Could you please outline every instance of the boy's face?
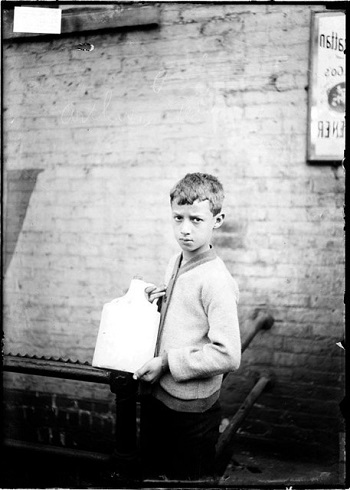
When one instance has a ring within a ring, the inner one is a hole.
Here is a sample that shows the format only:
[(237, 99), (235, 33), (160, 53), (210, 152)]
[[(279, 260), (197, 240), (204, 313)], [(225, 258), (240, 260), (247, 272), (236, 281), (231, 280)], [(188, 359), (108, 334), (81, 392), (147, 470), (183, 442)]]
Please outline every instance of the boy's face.
[(179, 205), (175, 199), (172, 204), (172, 220), (175, 237), (183, 252), (184, 260), (188, 260), (199, 254), (209, 250), (213, 231), (214, 228), (219, 228), (223, 222), (224, 218), (224, 213), (219, 213), (214, 217), (210, 209), (208, 200), (202, 201), (197, 200), (191, 205)]

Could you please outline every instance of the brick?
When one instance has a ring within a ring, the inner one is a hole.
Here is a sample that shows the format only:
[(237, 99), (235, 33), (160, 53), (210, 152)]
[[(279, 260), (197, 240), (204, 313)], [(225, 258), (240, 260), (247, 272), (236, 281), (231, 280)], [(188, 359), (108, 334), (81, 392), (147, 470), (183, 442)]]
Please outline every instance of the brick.
[(26, 425), (27, 416), (27, 412), (25, 408), (21, 406), (19, 407), (15, 407), (10, 405), (9, 406), (7, 400), (5, 405), (4, 403), (3, 414), (4, 426), (8, 426), (22, 427)]
[(5, 395), (4, 402), (9, 405), (13, 406), (18, 405), (22, 405), (23, 403), (23, 392), (22, 392), (18, 390), (14, 390), (10, 389), (12, 390), (7, 390)]
[[(94, 408), (94, 404), (89, 400), (81, 400), (77, 402), (77, 404), (80, 410), (86, 412), (91, 412)], [(82, 414), (84, 413), (82, 412), (81, 412)]]
[[(300, 381), (304, 382), (313, 379), (317, 380), (317, 383), (321, 384), (330, 385), (334, 384), (338, 385), (340, 381), (340, 375), (336, 372), (325, 372), (321, 370), (316, 370), (309, 367), (306, 373), (305, 368), (301, 369), (294, 369), (292, 376), (292, 380), (296, 382), (300, 382)], [(326, 407), (319, 409), (324, 413), (326, 413)], [(320, 403), (318, 401), (314, 403)]]
[(342, 297), (336, 296), (328, 296), (314, 295), (316, 296), (311, 296), (310, 301), (310, 306), (314, 308), (320, 307), (325, 308), (329, 308), (333, 310), (342, 311), (344, 307), (344, 300)]
[(59, 409), (57, 411), (57, 419), (56, 417), (57, 426), (62, 427), (62, 426), (64, 427), (69, 425), (69, 413), (66, 411)]
[(94, 412), (96, 412), (100, 414), (103, 414), (110, 413), (110, 407), (109, 403), (105, 402), (100, 402), (95, 401), (93, 406), (94, 410)]
[(26, 425), (23, 429), (22, 433), (21, 434), (21, 439), (26, 441), (33, 442), (37, 442), (38, 440), (38, 429), (34, 428), (36, 427)]
[(302, 27), (300, 25), (298, 30), (294, 29), (291, 34), (290, 31), (286, 37), (286, 31), (280, 30), (269, 30), (269, 38), (271, 43), (282, 46), (287, 45), (289, 46), (294, 45), (306, 45), (310, 36), (309, 25)]
[(225, 14), (225, 6), (220, 6), (216, 5), (214, 10), (210, 11), (207, 6), (194, 5), (189, 7), (188, 5), (182, 10), (180, 15), (182, 22), (186, 23), (191, 22), (201, 22), (210, 20), (211, 16), (217, 18), (217, 17), (222, 18)]
[(73, 409), (75, 406), (76, 408), (76, 401), (72, 399), (65, 397), (61, 396), (57, 396), (55, 399), (56, 406), (60, 409)]
[(89, 430), (91, 426), (91, 415), (89, 411), (83, 410), (80, 409), (78, 413), (79, 415), (79, 426), (85, 430)]
[(69, 425), (73, 427), (75, 427), (79, 425), (79, 417), (78, 412), (73, 411), (69, 411), (68, 414)]
[(278, 319), (282, 321), (290, 321), (294, 318), (298, 318), (299, 323), (311, 323), (316, 317), (318, 323), (320, 324), (327, 323), (325, 324), (335, 325), (342, 321), (342, 317), (341, 312), (336, 310), (334, 311), (326, 309), (319, 309), (315, 310), (307, 308), (293, 308), (292, 307), (285, 309), (279, 309), (279, 315)]
[(285, 337), (283, 340), (283, 350), (287, 352), (296, 353), (313, 353), (321, 356), (329, 352), (334, 347), (334, 343), (327, 339), (325, 339), (322, 341), (317, 341), (309, 339), (305, 339), (299, 338), (296, 342), (296, 338), (290, 338)]
[[(319, 444), (321, 440), (322, 441), (330, 448), (331, 447), (339, 447), (339, 437), (338, 432), (340, 431), (327, 431), (315, 430), (314, 432), (314, 436), (315, 442)], [(335, 453), (338, 454), (338, 451)]]
[[(307, 397), (306, 398), (302, 396), (302, 391), (295, 395), (299, 397), (297, 401), (292, 397), (284, 397), (280, 399), (282, 406), (286, 408), (292, 406), (293, 410), (288, 417), (294, 417), (300, 415), (310, 417), (310, 413), (312, 413), (317, 417), (323, 418), (321, 416), (331, 417), (337, 407), (336, 400), (329, 401), (325, 401), (323, 408), (320, 405), (319, 400)], [(269, 406), (272, 400), (270, 393), (264, 393), (264, 399), (265, 403)]]

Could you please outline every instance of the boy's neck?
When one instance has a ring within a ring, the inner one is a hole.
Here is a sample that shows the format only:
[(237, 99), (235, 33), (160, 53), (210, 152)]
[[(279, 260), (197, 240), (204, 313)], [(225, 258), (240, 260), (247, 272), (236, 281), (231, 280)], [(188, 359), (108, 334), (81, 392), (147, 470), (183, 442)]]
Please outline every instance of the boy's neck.
[(199, 253), (194, 253), (189, 255), (182, 252), (182, 256), (181, 265), (183, 265), (192, 259), (202, 254), (207, 252), (212, 249), (212, 245), (208, 244), (208, 245), (205, 249), (198, 252)]

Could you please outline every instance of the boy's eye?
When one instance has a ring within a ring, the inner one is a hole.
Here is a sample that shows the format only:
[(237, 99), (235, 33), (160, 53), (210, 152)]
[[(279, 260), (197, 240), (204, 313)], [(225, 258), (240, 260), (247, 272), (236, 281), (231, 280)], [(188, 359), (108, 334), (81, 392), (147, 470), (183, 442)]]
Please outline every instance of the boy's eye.
[(182, 217), (180, 216), (174, 216), (174, 218), (173, 216), (174, 220), (178, 222), (182, 220)]
[(202, 221), (202, 219), (198, 218), (193, 218), (192, 220), (196, 223), (198, 223)]

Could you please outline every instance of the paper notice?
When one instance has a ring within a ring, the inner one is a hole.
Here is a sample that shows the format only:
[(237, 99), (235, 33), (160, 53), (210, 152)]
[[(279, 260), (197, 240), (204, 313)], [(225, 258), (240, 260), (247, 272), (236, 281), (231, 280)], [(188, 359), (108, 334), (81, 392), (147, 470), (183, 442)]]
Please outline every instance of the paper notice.
[(56, 8), (23, 7), (14, 7), (14, 21), (13, 32), (46, 34), (61, 34), (61, 10)]

